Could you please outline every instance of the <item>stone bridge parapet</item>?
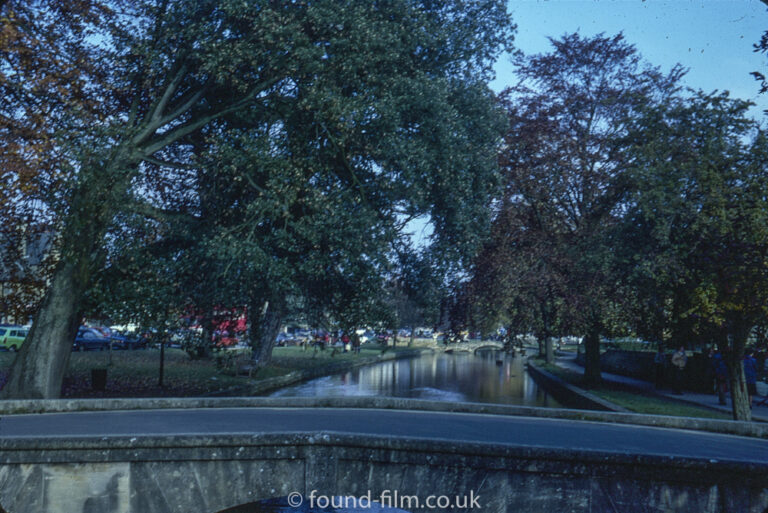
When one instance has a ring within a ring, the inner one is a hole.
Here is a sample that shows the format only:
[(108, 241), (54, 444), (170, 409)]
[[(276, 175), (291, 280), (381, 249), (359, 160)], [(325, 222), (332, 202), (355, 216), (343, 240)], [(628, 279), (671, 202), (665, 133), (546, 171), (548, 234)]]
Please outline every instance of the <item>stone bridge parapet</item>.
[[(498, 405), (464, 405), (460, 408), (419, 401), (392, 400), (389, 405), (397, 410), (365, 409), (360, 401), (324, 401), (330, 409), (306, 415), (311, 420), (348, 402), (359, 408), (349, 410), (350, 425), (374, 415), (407, 421), (411, 416), (427, 418), (412, 435), (394, 423), (375, 422), (377, 434), (350, 433), (352, 429), (307, 431), (295, 420), (306, 407), (317, 406), (317, 401), (292, 401), (278, 408), (275, 401), (241, 399), (237, 408), (220, 409), (224, 412), (245, 412), (258, 419), (269, 411), (293, 411), (293, 424), (288, 423), (278, 432), (194, 433), (195, 425), (173, 434), (152, 433), (161, 425), (148, 422), (145, 431), (132, 436), (117, 435), (47, 436), (33, 434), (11, 437), (0, 422), (0, 504), (9, 513), (216, 513), (237, 507), (237, 511), (260, 511), (249, 506), (263, 500), (297, 493), (307, 498), (314, 490), (326, 496), (378, 497), (395, 491), (401, 496), (477, 496), (482, 511), (497, 513), (540, 512), (642, 512), (649, 511), (722, 513), (739, 511), (761, 513), (768, 509), (768, 466), (766, 433), (758, 430), (749, 438), (690, 432), (691, 453), (696, 455), (703, 440), (735, 439), (755, 448), (745, 460), (668, 456), (656, 450), (641, 451), (636, 440), (626, 437), (626, 450), (611, 451), (549, 446), (524, 441), (514, 433), (521, 422), (534, 422), (534, 430), (567, 440), (569, 425), (622, 430), (626, 428), (612, 424), (529, 417), (547, 409), (503, 407)], [(632, 415), (560, 410), (562, 418), (584, 418), (629, 421)], [(497, 436), (508, 443), (483, 442), (477, 427), (497, 423)], [(688, 436), (678, 430), (639, 428), (673, 436), (687, 444)], [(436, 509), (415, 506), (403, 509), (415, 513), (425, 513)], [(438, 431), (436, 417), (455, 424)], [(459, 437), (469, 425), (474, 442)], [(567, 426), (556, 436), (551, 428), (556, 422)], [(160, 416), (153, 409), (140, 414)], [(66, 413), (74, 417), (93, 413)], [(430, 403), (439, 411), (428, 413)], [(220, 410), (207, 408), (211, 416)], [(556, 416), (557, 410), (541, 415)], [(455, 441), (444, 433), (455, 433)], [(379, 408), (388, 404), (379, 399)]]
[[(48, 512), (75, 513), (212, 513), (294, 493), (309, 497), (313, 490), (326, 495), (362, 497), (369, 493), (375, 498), (395, 489), (402, 496), (477, 496), (483, 512), (549, 511), (592, 512), (612, 511), (763, 512), (768, 506), (768, 468), (724, 463), (717, 465), (656, 456), (636, 457), (476, 444), (458, 444), (448, 441), (396, 439), (321, 432), (309, 434), (28, 440), (4, 445), (0, 473), (0, 496), (8, 513)], [(425, 512), (430, 509), (416, 507), (408, 511)]]

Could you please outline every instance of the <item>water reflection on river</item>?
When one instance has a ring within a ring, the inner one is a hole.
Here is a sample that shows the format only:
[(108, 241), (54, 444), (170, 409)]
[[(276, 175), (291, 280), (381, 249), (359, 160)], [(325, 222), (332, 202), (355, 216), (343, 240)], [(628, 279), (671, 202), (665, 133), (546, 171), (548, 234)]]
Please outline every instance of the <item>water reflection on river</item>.
[(524, 359), (496, 351), (482, 351), (475, 355), (468, 353), (447, 354), (438, 352), (411, 359), (385, 362), (356, 369), (345, 373), (320, 378), (276, 391), (270, 396), (330, 397), (361, 396), (402, 397), (455, 402), (479, 402), (554, 407), (561, 406), (535, 383), (525, 370)]

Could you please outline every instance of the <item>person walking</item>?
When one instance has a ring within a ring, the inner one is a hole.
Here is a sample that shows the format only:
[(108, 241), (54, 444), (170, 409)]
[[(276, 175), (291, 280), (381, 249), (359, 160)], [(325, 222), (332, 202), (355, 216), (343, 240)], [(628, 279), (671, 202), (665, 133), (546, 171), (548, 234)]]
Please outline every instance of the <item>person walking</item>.
[(753, 355), (756, 361), (757, 365), (757, 379), (760, 380), (766, 378), (766, 346), (758, 346)]
[(342, 334), (341, 341), (343, 345), (343, 352), (345, 353), (351, 350), (351, 340), (349, 336), (346, 331)]
[(359, 354), (360, 352), (361, 340), (359, 335), (356, 331), (352, 331), (351, 340), (352, 347), (355, 354)]
[(674, 393), (678, 395), (682, 395), (683, 372), (687, 362), (687, 358), (684, 346), (680, 346), (678, 350), (672, 355), (671, 361), (674, 372)]

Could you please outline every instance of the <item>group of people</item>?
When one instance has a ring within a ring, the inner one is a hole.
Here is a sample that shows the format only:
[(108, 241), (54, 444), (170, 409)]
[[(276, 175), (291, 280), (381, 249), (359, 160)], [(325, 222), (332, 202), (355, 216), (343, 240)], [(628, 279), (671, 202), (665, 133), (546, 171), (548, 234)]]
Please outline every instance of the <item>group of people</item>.
[[(715, 394), (716, 392), (720, 405), (725, 405), (729, 387), (729, 372), (726, 360), (727, 354), (718, 348), (712, 348), (709, 355)], [(760, 373), (759, 364), (753, 349), (748, 347), (742, 361), (749, 403), (751, 408), (757, 392), (757, 380)], [(669, 361), (672, 369), (672, 389), (675, 394), (681, 395), (684, 381), (684, 371), (688, 362), (685, 348), (681, 346), (672, 355)], [(667, 365), (667, 357), (661, 346), (654, 357), (655, 379), (656, 388), (662, 388)]]
[(338, 341), (342, 343), (342, 351), (345, 352), (351, 351), (357, 354), (360, 352), (361, 341), (359, 335), (353, 331), (351, 336), (345, 332), (338, 338), (332, 336), (327, 332), (316, 332), (313, 337), (311, 343), (315, 350), (322, 350)]
[[(715, 348), (710, 351), (710, 359), (714, 376), (714, 382), (715, 390), (718, 396), (719, 404), (725, 405), (729, 384), (729, 374), (728, 367), (726, 363), (726, 355), (719, 348)], [(757, 394), (758, 364), (753, 348), (748, 348), (742, 361), (750, 408), (753, 404), (754, 398)]]

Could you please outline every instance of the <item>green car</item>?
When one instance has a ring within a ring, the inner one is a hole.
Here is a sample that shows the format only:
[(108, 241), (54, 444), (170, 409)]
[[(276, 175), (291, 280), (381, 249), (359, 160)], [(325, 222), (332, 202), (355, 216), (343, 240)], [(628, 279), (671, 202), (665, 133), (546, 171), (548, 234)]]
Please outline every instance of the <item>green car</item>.
[(26, 329), (20, 328), (14, 328), (2, 327), (0, 330), (0, 347), (15, 352), (20, 348), (26, 337), (28, 332)]

